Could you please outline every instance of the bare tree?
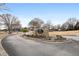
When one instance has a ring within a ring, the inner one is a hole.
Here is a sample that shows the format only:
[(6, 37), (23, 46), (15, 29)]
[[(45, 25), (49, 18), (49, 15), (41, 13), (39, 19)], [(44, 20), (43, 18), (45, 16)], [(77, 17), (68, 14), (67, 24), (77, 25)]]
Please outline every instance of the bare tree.
[(12, 25), (12, 30), (15, 31), (20, 31), (21, 29), (21, 25), (19, 20), (18, 19), (15, 23), (15, 24)]
[(77, 24), (78, 20), (75, 18), (70, 18), (62, 25), (62, 29), (65, 30), (74, 30), (74, 28)]
[(74, 30), (79, 30), (79, 19), (74, 27)]
[(43, 25), (46, 26), (48, 28), (49, 32), (52, 26), (51, 21), (49, 19), (46, 23), (46, 24)]
[(54, 30), (56, 31), (60, 31), (61, 29), (61, 25), (59, 23), (58, 25), (54, 25)]
[[(5, 3), (0, 3), (0, 11), (7, 10), (8, 10)], [(1, 26), (0, 29), (1, 29), (3, 24), (1, 22), (0, 25)]]
[(5, 3), (0, 3), (0, 11), (7, 10), (8, 10), (8, 9)]
[(40, 28), (43, 23), (44, 23), (41, 19), (37, 18), (35, 18), (29, 22), (29, 26), (34, 30), (36, 28)]
[(13, 25), (17, 24), (18, 21), (16, 17), (11, 15), (12, 14), (4, 14), (0, 15), (0, 23), (4, 24), (9, 32), (9, 34), (13, 32), (12, 31)]

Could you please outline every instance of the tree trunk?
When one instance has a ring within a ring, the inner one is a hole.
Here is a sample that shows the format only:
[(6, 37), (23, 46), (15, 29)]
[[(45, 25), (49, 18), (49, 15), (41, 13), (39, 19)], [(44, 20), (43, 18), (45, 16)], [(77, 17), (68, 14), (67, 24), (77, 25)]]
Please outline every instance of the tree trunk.
[(10, 27), (8, 27), (8, 34), (11, 34), (12, 32)]

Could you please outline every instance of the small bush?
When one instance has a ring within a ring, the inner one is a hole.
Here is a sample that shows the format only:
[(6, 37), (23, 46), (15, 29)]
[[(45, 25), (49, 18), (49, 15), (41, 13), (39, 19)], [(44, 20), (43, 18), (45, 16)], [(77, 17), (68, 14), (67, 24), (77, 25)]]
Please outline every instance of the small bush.
[(25, 32), (23, 33), (28, 32), (28, 29), (27, 28), (23, 28), (21, 31), (21, 32)]

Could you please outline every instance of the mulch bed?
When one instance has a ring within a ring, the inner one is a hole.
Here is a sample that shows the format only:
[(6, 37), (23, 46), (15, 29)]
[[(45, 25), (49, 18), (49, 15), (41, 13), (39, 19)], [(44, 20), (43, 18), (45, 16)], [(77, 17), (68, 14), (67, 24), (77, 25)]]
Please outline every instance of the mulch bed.
[(44, 42), (51, 43), (69, 43), (76, 42), (76, 41), (72, 39), (68, 39), (58, 35), (57, 36), (53, 36), (46, 39), (47, 38), (40, 37), (36, 37), (28, 36), (24, 35), (26, 36), (22, 36), (23, 38), (32, 40)]

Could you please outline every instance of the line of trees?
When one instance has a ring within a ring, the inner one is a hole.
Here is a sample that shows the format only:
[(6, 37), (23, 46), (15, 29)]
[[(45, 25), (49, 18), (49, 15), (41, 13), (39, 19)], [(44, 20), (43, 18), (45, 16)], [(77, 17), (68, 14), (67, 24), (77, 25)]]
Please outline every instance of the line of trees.
[(71, 18), (69, 19), (62, 25), (61, 29), (64, 30), (79, 30), (79, 20), (75, 18)]
[(75, 30), (79, 30), (79, 20), (75, 18), (70, 18), (65, 22), (61, 25), (60, 24), (58, 25), (53, 25), (49, 22), (45, 23), (40, 19), (39, 18), (35, 18), (29, 22), (30, 28), (34, 29), (36, 26), (36, 28), (45, 27), (48, 29), (50, 30), (48, 31), (64, 31)]
[(68, 20), (61, 25), (57, 25), (53, 26), (52, 24), (51, 32), (52, 30), (57, 31), (64, 31), (75, 30), (79, 30), (79, 20), (75, 18), (69, 18)]

